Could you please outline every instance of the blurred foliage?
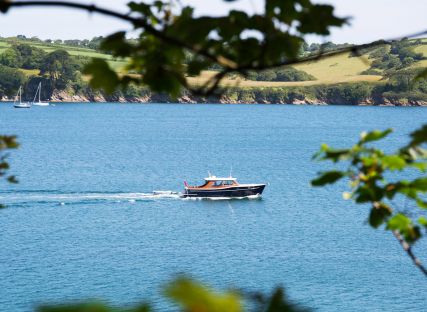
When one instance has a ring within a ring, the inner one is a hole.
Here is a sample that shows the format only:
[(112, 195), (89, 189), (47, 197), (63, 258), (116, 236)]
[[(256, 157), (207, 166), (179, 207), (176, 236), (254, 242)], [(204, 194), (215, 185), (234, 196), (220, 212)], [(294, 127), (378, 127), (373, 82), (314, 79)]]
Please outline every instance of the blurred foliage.
[[(369, 224), (376, 229), (385, 224), (385, 229), (393, 231), (397, 238), (403, 237), (405, 243), (410, 246), (420, 239), (427, 228), (427, 220), (425, 210), (427, 206), (427, 172), (427, 124), (412, 133), (410, 141), (407, 145), (392, 153), (387, 153), (380, 149), (373, 147), (370, 143), (382, 140), (391, 133), (391, 129), (383, 131), (376, 130), (362, 134), (358, 143), (351, 148), (343, 149), (336, 149), (323, 144), (319, 152), (314, 155), (314, 159), (346, 164), (348, 168), (319, 173), (318, 177), (311, 182), (313, 186), (319, 187), (335, 183), (344, 178), (349, 179), (351, 191), (343, 194), (344, 199), (352, 199), (355, 203), (369, 205), (370, 211), (368, 218)], [(406, 199), (405, 207), (399, 207), (395, 200), (399, 195)]]
[[(203, 285), (191, 279), (184, 277), (179, 277), (167, 285), (164, 290), (164, 294), (175, 306), (180, 308), (180, 311), (187, 312), (238, 312), (250, 309), (244, 306), (251, 306), (251, 311), (258, 312), (298, 312), (309, 311), (308, 309), (300, 307), (290, 302), (286, 297), (282, 288), (277, 288), (269, 297), (259, 293), (244, 295), (236, 291), (229, 291), (222, 293), (218, 293)], [(38, 308), (38, 312), (145, 312), (156, 311), (151, 305), (146, 303), (138, 305), (134, 307), (114, 307), (98, 302), (87, 302), (67, 305), (43, 306)], [(244, 302), (245, 297), (250, 301)]]
[[(5, 178), (8, 182), (13, 183), (17, 183), (17, 180), (15, 176), (7, 174), (10, 167), (9, 163), (7, 161), (9, 154), (8, 152), (9, 150), (18, 148), (19, 144), (17, 143), (16, 138), (15, 136), (8, 136), (0, 135), (0, 178)], [(0, 204), (0, 208), (4, 208), (4, 206)]]
[[(304, 35), (329, 35), (331, 27), (343, 25), (348, 20), (334, 16), (334, 8), (330, 5), (313, 3), (309, 0), (265, 0), (263, 13), (248, 14), (246, 11), (232, 10), (226, 16), (194, 16), (194, 8), (174, 1), (157, 1), (148, 3), (144, 1), (130, 2), (128, 14), (99, 9), (95, 7), (76, 4), (68, 4), (74, 7), (113, 16), (129, 22), (134, 27), (133, 32), (139, 33), (138, 40), (128, 40), (125, 32), (117, 32), (105, 38), (101, 44), (100, 49), (112, 54), (113, 57), (128, 61), (127, 72), (119, 76), (113, 71), (105, 61), (95, 60), (86, 67), (86, 73), (91, 75), (92, 86), (112, 92), (114, 87), (125, 87), (131, 82), (148, 86), (152, 91), (165, 92), (175, 97), (179, 95), (183, 88), (189, 89), (195, 93), (206, 94), (216, 90), (219, 82), (226, 74), (234, 72), (245, 75), (247, 71), (265, 69), (297, 59), (303, 49)], [(198, 75), (202, 70), (211, 68), (217, 64), (221, 70), (209, 83), (197, 90), (187, 85), (186, 76)], [(11, 6), (24, 6), (18, 2), (0, 1), (0, 10), (6, 13)], [(64, 5), (52, 1), (49, 5)], [(187, 59), (190, 52), (191, 58)], [(184, 65), (185, 60), (189, 61)]]

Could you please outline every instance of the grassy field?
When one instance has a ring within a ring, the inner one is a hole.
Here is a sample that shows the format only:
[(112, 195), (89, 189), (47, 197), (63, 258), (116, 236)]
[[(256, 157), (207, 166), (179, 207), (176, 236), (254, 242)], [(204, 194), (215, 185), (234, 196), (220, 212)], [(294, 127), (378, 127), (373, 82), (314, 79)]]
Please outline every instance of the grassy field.
[[(362, 72), (370, 67), (371, 60), (367, 56), (357, 57), (350, 57), (349, 52), (344, 54), (322, 59), (318, 61), (305, 63), (294, 66), (296, 69), (301, 70), (317, 78), (313, 81), (291, 82), (280, 82), (250, 81), (239, 78), (229, 79), (224, 79), (221, 86), (262, 87), (301, 86), (305, 86), (321, 84), (333, 84), (345, 82), (375, 82), (381, 80), (383, 76), (365, 75), (361, 75)], [(37, 46), (47, 52), (51, 52), (58, 49), (65, 49), (72, 55), (99, 58), (107, 60), (111, 67), (119, 73), (123, 73), (126, 61), (113, 59), (110, 55), (104, 54), (91, 49), (78, 47), (52, 44), (45, 44), (42, 42), (30, 42), (31, 45)], [(188, 77), (189, 83), (193, 85), (200, 85), (205, 83), (216, 73), (212, 71), (204, 71), (199, 77)], [(10, 42), (4, 39), (0, 39), (0, 54), (10, 46)], [(427, 44), (424, 44), (414, 48), (415, 52), (420, 52), (427, 56)], [(413, 65), (419, 67), (427, 67), (427, 60), (423, 60)], [(35, 74), (34, 71), (25, 71), (27, 75)], [(422, 41), (427, 43), (427, 38)]]
[[(116, 60), (111, 57), (111, 55), (100, 53), (94, 50), (85, 48), (76, 47), (60, 45), (56, 45), (54, 44), (50, 45), (37, 42), (30, 42), (26, 41), (22, 43), (30, 44), (33, 46), (40, 48), (49, 53), (59, 49), (64, 49), (71, 55), (77, 56), (81, 56), (95, 58), (101, 58), (107, 60), (111, 67), (115, 69), (116, 71), (121, 72), (126, 64), (126, 62), (122, 60)], [(0, 54), (4, 52), (8, 48), (11, 46), (11, 43), (3, 39), (4, 40), (0, 40)], [(29, 74), (35, 74), (30, 71), (23, 71)]]
[[(427, 38), (422, 41), (426, 43), (425, 45), (418, 46), (413, 50), (418, 53), (423, 53), (425, 57), (426, 56), (427, 56)], [(427, 67), (427, 60), (421, 60), (414, 65), (417, 67)]]
[[(370, 61), (365, 57), (350, 57), (350, 53), (346, 53), (314, 62), (309, 62), (294, 66), (296, 69), (304, 71), (314, 76), (318, 80), (312, 81), (290, 82), (247, 81), (249, 80), (235, 79), (225, 79), (222, 84), (224, 86), (257, 87), (273, 87), (296, 86), (303, 86), (323, 84), (333, 84), (343, 82), (363, 82), (361, 81), (373, 82), (381, 80), (383, 76), (363, 75), (359, 74), (370, 67)], [(200, 85), (204, 83), (215, 74), (215, 72), (209, 71), (205, 71), (198, 77), (194, 77), (188, 78), (189, 83), (196, 85)]]

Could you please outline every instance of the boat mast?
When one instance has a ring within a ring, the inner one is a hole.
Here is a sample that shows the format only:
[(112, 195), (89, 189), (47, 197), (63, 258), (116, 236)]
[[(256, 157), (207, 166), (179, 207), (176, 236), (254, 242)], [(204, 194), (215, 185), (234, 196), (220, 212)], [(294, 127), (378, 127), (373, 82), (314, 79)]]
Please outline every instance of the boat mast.
[(36, 93), (34, 97), (33, 102), (34, 103), (37, 97), (38, 94), (39, 100), (39, 104), (40, 102), (40, 95), (41, 91), (40, 93), (39, 90), (41, 87), (41, 82), (40, 82), (36, 91)]
[(15, 104), (19, 96), (21, 87), (21, 85), (14, 99), (14, 104)]

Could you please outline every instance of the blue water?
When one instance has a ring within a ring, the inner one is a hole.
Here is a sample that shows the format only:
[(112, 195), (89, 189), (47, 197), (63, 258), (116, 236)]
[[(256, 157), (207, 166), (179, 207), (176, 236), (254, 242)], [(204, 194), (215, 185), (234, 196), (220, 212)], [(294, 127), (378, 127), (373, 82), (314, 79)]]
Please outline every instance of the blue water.
[[(149, 300), (160, 310), (170, 307), (161, 294), (162, 285), (179, 273), (184, 272), (219, 289), (236, 288), (269, 292), (276, 286), (283, 285), (292, 299), (318, 311), (425, 311), (427, 286), (426, 280), (413, 266), (390, 233), (366, 226), (367, 207), (357, 207), (341, 198), (346, 184), (313, 190), (308, 184), (316, 172), (329, 166), (311, 161), (311, 156), (324, 141), (334, 146), (346, 147), (355, 142), (362, 130), (393, 127), (396, 131), (387, 142), (396, 147), (406, 142), (407, 134), (427, 120), (427, 109), (416, 108), (256, 105), (191, 105), (59, 104), (54, 107), (17, 110), (4, 103), (0, 107), (0, 133), (17, 134), (23, 147), (11, 154), (12, 172), (18, 175), (20, 183), (14, 187), (1, 183), (0, 201), (10, 206), (0, 212), (0, 311), (28, 311), (40, 304), (98, 297), (114, 304), (126, 304)], [(217, 175), (229, 175), (230, 166), (241, 182), (269, 182), (262, 200), (204, 201), (182, 200), (175, 197), (150, 196), (153, 190), (181, 191), (184, 179), (195, 185), (210, 172)], [(427, 260), (426, 245), (418, 245), (415, 251)]]

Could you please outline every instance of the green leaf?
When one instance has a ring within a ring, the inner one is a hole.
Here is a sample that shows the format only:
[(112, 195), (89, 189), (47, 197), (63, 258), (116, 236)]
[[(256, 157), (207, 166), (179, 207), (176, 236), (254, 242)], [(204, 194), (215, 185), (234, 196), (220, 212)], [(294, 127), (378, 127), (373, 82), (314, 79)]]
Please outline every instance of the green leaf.
[(361, 136), (360, 143), (366, 143), (375, 141), (380, 140), (385, 137), (393, 131), (392, 129), (388, 129), (384, 131), (376, 130), (369, 132), (365, 133), (367, 132), (362, 133)]
[(18, 182), (18, 181), (15, 176), (9, 176), (7, 179), (8, 182), (13, 184), (17, 184)]
[(427, 162), (415, 162), (413, 163), (409, 163), (408, 166), (413, 167), (417, 169), (422, 172), (426, 172), (427, 170)]
[(427, 228), (427, 218), (423, 216), (421, 216), (420, 218), (419, 216), (418, 223)]
[(339, 162), (337, 161), (348, 159), (349, 156), (350, 158), (350, 150), (346, 149), (329, 149), (325, 151), (325, 154), (324, 159), (329, 159), (333, 161), (334, 162)]
[(151, 5), (140, 2), (137, 3), (133, 1), (129, 3), (128, 2), (128, 6), (132, 11), (140, 13), (145, 17), (152, 16)]
[(323, 186), (327, 184), (332, 184), (339, 180), (340, 179), (345, 176), (345, 173), (340, 171), (331, 171), (327, 172), (321, 173), (319, 177), (311, 181), (311, 185), (314, 186)]
[(397, 231), (403, 235), (405, 239), (408, 243), (413, 243), (421, 237), (421, 233), (419, 227), (413, 225), (413, 224), (412, 220), (403, 214), (399, 213), (390, 218), (387, 225), (387, 229), (395, 231)]
[(419, 129), (411, 133), (411, 137), (412, 139), (409, 145), (412, 146), (416, 146), (425, 143), (427, 143), (427, 124), (425, 124)]
[(369, 223), (372, 227), (377, 228), (384, 223), (386, 219), (390, 216), (391, 216), (392, 211), (390, 207), (383, 203), (379, 203), (379, 204), (372, 207), (369, 218)]
[(124, 58), (130, 56), (133, 47), (127, 42), (126, 36), (126, 32), (121, 31), (108, 36), (101, 42), (100, 49), (104, 51), (111, 52), (112, 52), (113, 56), (117, 57), (121, 57)]
[(108, 64), (104, 59), (98, 59), (94, 58), (96, 59), (92, 59), (91, 63), (87, 64), (83, 72), (84, 74), (92, 76), (90, 83), (91, 86), (96, 89), (102, 89), (109, 93), (113, 93), (118, 86), (120, 82), (119, 78), (116, 72), (110, 68)]
[(427, 192), (427, 177), (422, 177), (424, 178), (419, 178), (414, 180), (410, 183), (410, 187), (414, 189), (416, 191), (423, 192)]
[(0, 0), (0, 12), (5, 13), (7, 13), (10, 7), (9, 4), (12, 1), (6, 0)]
[(363, 185), (356, 189), (354, 193), (355, 201), (357, 203), (377, 202), (381, 201), (385, 193), (384, 189), (374, 184), (375, 185)]
[(403, 214), (399, 213), (400, 214), (397, 214), (390, 219), (388, 223), (388, 229), (395, 230), (403, 230), (410, 226), (412, 224), (412, 220)]
[(338, 18), (333, 15), (334, 7), (330, 5), (319, 4), (315, 4), (308, 7), (308, 9), (302, 11), (299, 17), (300, 21), (300, 25), (297, 27), (300, 32), (305, 34), (310, 33), (322, 35), (327, 35), (331, 34), (329, 30), (330, 26), (341, 26), (347, 22), (347, 19), (343, 18)]
[(405, 168), (406, 167), (406, 163), (405, 159), (401, 156), (397, 155), (386, 155), (381, 158), (382, 163), (384, 166), (384, 167), (389, 169), (393, 171), (396, 170), (401, 170)]
[(422, 209), (427, 209), (427, 201), (422, 200), (419, 198), (417, 198), (416, 201), (417, 205)]
[(184, 311), (222, 312), (225, 311), (232, 312), (240, 312), (242, 309), (240, 298), (237, 294), (230, 292), (222, 294), (218, 294), (203, 286), (187, 278), (178, 278), (166, 287), (165, 291), (165, 295), (180, 305)]

